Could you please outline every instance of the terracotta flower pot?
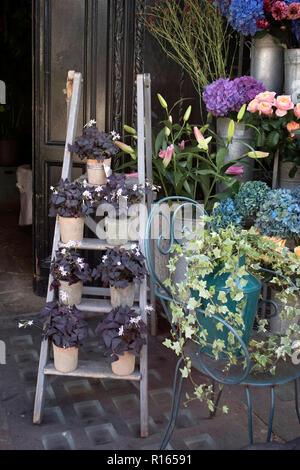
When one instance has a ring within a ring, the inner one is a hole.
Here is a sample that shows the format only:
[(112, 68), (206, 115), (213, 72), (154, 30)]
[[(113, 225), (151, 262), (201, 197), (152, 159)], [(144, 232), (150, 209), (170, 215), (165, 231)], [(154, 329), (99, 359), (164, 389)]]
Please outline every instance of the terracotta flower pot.
[(125, 288), (116, 288), (112, 286), (110, 287), (111, 299), (111, 304), (113, 308), (116, 308), (122, 306), (122, 307), (129, 306), (127, 307), (132, 307), (134, 302), (135, 286), (134, 282), (127, 287)]
[(78, 364), (78, 347), (73, 347), (65, 349), (57, 346), (53, 343), (54, 362), (54, 366), (57, 371), (64, 373), (69, 373), (73, 371), (77, 368)]
[(68, 281), (60, 281), (59, 294), (59, 299), (63, 304), (68, 305), (79, 305), (81, 302), (83, 287), (83, 283), (82, 281), (78, 281), (77, 283), (71, 285), (70, 286)]
[(116, 361), (111, 364), (113, 373), (120, 376), (125, 376), (129, 375), (133, 373), (135, 368), (135, 356), (127, 351), (126, 352), (125, 350), (124, 355), (118, 355), (118, 361)]
[(110, 171), (111, 163), (111, 159), (107, 159), (102, 162), (98, 162), (97, 160), (93, 159), (87, 159), (87, 166), (88, 182), (93, 185), (103, 185), (107, 184), (107, 176), (109, 175)]
[(81, 242), (83, 238), (85, 217), (79, 217), (75, 218), (67, 217), (59, 217), (60, 231), (61, 241), (66, 244), (71, 241)]

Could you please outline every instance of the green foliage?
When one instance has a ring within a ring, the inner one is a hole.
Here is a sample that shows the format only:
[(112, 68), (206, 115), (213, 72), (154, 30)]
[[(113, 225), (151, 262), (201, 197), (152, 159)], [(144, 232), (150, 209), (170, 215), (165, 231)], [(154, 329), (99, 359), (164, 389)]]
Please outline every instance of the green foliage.
[[(245, 356), (236, 357), (236, 341), (233, 335), (228, 335), (229, 348), (222, 339), (216, 337), (214, 342), (209, 344), (207, 330), (199, 323), (197, 315), (204, 304), (203, 313), (208, 319), (215, 315), (224, 320), (241, 336), (245, 328), (243, 313), (245, 302), (242, 288), (247, 281), (242, 277), (249, 273), (263, 281), (267, 281), (260, 268), (272, 269), (276, 272), (269, 280), (270, 284), (277, 287), (277, 297), (284, 305), (280, 315), (283, 320), (288, 318), (290, 325), (284, 336), (268, 332), (267, 327), (267, 319), (257, 316), (255, 329), (252, 333), (248, 347), (251, 364), (251, 373), (274, 374), (280, 360), (291, 361), (292, 347), (295, 333), (299, 334), (300, 330), (296, 317), (300, 314), (300, 259), (286, 248), (278, 249), (278, 245), (271, 240), (261, 235), (253, 228), (248, 231), (231, 226), (216, 232), (206, 229), (203, 234), (184, 247), (176, 246), (170, 259), (169, 270), (173, 271), (179, 258), (184, 255), (189, 263), (183, 280), (176, 288), (172, 284), (171, 278), (165, 281), (171, 292), (173, 299), (171, 306), (172, 322), (176, 332), (172, 328), (171, 337), (164, 344), (184, 359), (184, 366), (181, 370), (182, 376), (190, 379), (194, 387), (194, 397), (187, 396), (187, 401), (198, 399), (205, 402), (212, 411), (214, 394), (211, 386), (207, 383), (197, 384), (192, 374), (191, 358), (186, 352), (186, 343), (191, 340), (201, 347), (209, 346), (215, 359), (225, 358), (221, 363), (219, 372), (225, 379), (232, 367), (239, 367), (242, 373), (246, 366)], [(220, 292), (216, 303), (214, 287), (207, 287), (206, 276), (215, 272), (218, 267), (218, 275), (227, 274), (226, 292)], [(227, 301), (228, 295), (237, 302), (235, 312), (229, 310)], [(226, 329), (220, 321), (217, 325), (217, 330)], [(228, 409), (225, 404), (222, 411), (227, 413)], [(208, 226), (213, 219), (207, 218)], [(245, 260), (245, 264), (241, 263), (242, 256)]]

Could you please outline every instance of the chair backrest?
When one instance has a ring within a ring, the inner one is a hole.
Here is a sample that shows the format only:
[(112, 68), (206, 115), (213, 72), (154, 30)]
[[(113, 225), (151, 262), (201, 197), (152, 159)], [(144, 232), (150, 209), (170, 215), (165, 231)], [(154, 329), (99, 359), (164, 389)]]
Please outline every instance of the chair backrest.
[(203, 231), (205, 210), (201, 204), (191, 199), (184, 197), (171, 196), (162, 199), (154, 205), (148, 217), (146, 228), (145, 241), (145, 251), (151, 279), (155, 286), (170, 296), (169, 290), (163, 283), (165, 279), (169, 276), (167, 265), (174, 245), (183, 245), (189, 242), (196, 234), (198, 235)]

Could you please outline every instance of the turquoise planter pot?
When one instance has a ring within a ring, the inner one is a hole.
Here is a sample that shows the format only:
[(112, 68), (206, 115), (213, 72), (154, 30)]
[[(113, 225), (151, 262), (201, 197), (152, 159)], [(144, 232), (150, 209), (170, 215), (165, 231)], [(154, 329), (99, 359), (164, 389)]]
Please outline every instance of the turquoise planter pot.
[[(241, 290), (243, 291), (245, 304), (243, 315), (244, 329), (241, 337), (246, 345), (249, 343), (250, 337), (252, 331), (259, 298), (262, 286), (260, 281), (250, 274), (249, 273), (242, 278), (248, 282)], [(237, 311), (237, 302), (233, 301), (229, 294), (229, 289), (224, 286), (226, 286), (226, 282), (230, 274), (226, 273), (218, 276), (218, 272), (222, 268), (216, 268), (214, 272), (204, 278), (207, 282), (207, 289), (214, 285), (215, 289), (215, 294), (213, 298), (214, 302), (219, 303), (217, 299), (220, 291), (227, 293), (227, 303), (223, 304), (233, 313)], [(199, 323), (208, 333), (207, 342), (212, 344), (217, 339), (222, 339), (225, 343), (225, 351), (232, 351), (232, 347), (228, 342), (228, 337), (229, 331), (224, 325), (223, 331), (217, 330), (216, 326), (217, 322), (198, 311), (197, 316)], [(212, 355), (212, 351), (210, 346), (202, 347), (202, 351), (207, 354)], [(208, 304), (207, 300), (203, 299), (201, 307), (204, 311)], [(238, 347), (234, 347), (233, 351), (235, 355), (239, 356), (240, 348)], [(193, 296), (197, 299), (199, 299), (199, 293), (194, 291)], [(240, 265), (244, 264), (244, 258), (241, 258)], [(226, 316), (222, 317), (226, 320)]]

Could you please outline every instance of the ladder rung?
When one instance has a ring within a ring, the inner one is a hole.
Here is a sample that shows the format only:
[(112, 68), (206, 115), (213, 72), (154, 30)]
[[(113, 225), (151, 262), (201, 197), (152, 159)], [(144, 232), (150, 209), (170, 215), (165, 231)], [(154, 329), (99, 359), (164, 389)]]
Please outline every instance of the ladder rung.
[[(84, 312), (101, 313), (106, 313), (110, 312), (113, 308), (109, 299), (100, 299), (82, 298), (81, 304), (77, 305), (78, 309)], [(133, 308), (136, 312), (140, 311), (138, 306), (133, 306)]]
[[(109, 248), (113, 248), (113, 246), (106, 243), (106, 240), (102, 240), (95, 238), (84, 238), (82, 242), (79, 242), (74, 245), (74, 248), (78, 249), (89, 250), (101, 250), (103, 251)], [(123, 248), (130, 249), (132, 245), (136, 245), (139, 243), (136, 241), (132, 241), (120, 246)], [(62, 248), (67, 246), (61, 242), (59, 242), (59, 247)]]
[(56, 370), (54, 366), (53, 362), (49, 362), (44, 369), (44, 374), (47, 375), (69, 376), (76, 377), (99, 378), (107, 378), (112, 379), (125, 380), (140, 381), (141, 375), (139, 371), (137, 365), (137, 370), (132, 374), (128, 376), (121, 376), (117, 375), (112, 372), (111, 365), (106, 358), (99, 356), (99, 360), (95, 361), (79, 360), (77, 369), (72, 372), (68, 373), (63, 373)]

